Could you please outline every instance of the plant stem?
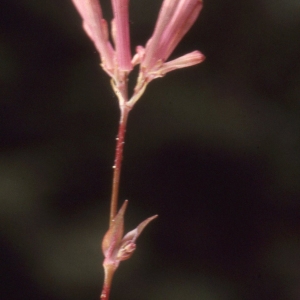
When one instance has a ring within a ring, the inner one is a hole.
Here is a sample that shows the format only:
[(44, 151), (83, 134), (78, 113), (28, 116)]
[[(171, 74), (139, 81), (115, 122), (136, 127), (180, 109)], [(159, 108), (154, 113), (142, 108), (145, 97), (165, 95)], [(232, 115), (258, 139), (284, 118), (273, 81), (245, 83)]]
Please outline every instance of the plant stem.
[[(114, 166), (112, 167), (114, 168), (112, 186), (112, 192), (110, 210), (110, 216), (109, 227), (111, 227), (114, 221), (114, 219), (117, 213), (118, 200), (119, 186), (123, 153), (124, 142), (127, 122), (128, 116), (130, 110), (130, 106), (122, 105), (120, 108), (120, 117), (118, 133), (116, 140), (117, 140), (116, 146)], [(113, 264), (105, 264), (104, 267), (105, 275), (104, 282), (101, 295), (100, 296), (100, 300), (109, 300), (109, 296), (110, 292), (112, 279), (116, 268)]]
[(111, 287), (111, 284), (115, 269), (112, 265), (106, 265), (105, 267), (104, 265), (105, 275), (104, 282), (102, 292), (100, 296), (100, 300), (109, 300), (110, 291)]
[(113, 168), (114, 168), (112, 187), (112, 191), (110, 211), (110, 219), (109, 226), (111, 226), (115, 217), (117, 212), (118, 200), (119, 186), (120, 178), (123, 153), (124, 140), (125, 136), (127, 121), (129, 112), (131, 108), (125, 104), (120, 107), (120, 115), (119, 128), (117, 138), (116, 148), (115, 155), (115, 160)]

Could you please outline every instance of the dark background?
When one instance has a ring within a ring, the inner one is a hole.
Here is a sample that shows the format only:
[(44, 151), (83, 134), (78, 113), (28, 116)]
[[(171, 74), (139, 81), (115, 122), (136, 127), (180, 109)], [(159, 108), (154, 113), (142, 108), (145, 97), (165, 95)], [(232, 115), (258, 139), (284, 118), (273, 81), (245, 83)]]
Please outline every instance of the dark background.
[[(160, 217), (147, 228), (138, 241), (138, 249), (130, 260), (122, 263), (113, 282), (112, 299), (134, 300), (195, 299), (211, 300), (240, 299), (300, 300), (300, 19), (300, 2), (296, 0), (277, 1), (265, 0), (243, 1), (229, 0), (206, 0), (200, 17), (174, 53), (173, 58), (197, 49), (206, 54), (207, 60), (200, 65), (176, 71), (152, 82), (130, 115), (119, 201), (129, 199), (126, 223), (127, 231), (149, 216), (158, 213)], [(107, 226), (115, 141), (119, 114), (117, 100), (111, 89), (108, 77), (99, 66), (99, 56), (81, 28), (81, 21), (71, 2), (64, 0), (2, 0), (0, 12), (0, 143), (1, 299), (24, 300), (61, 300), (98, 299), (103, 279), (102, 258), (99, 245)], [(152, 33), (161, 1), (147, 0), (131, 0), (130, 14), (132, 45), (144, 44)], [(105, 17), (111, 19), (109, 0), (102, 0)]]

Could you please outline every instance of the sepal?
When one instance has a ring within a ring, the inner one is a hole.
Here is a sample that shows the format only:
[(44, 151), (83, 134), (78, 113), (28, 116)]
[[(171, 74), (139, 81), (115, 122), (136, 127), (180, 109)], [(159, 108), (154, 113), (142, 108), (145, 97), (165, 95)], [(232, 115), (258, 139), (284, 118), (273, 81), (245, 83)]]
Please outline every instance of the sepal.
[(139, 236), (144, 229), (151, 221), (157, 217), (157, 215), (148, 218), (139, 224), (136, 228), (129, 232), (122, 238), (124, 230), (124, 216), (128, 202), (126, 199), (125, 201), (114, 219), (109, 229), (105, 235), (102, 244), (102, 250), (105, 257), (104, 262), (104, 266), (112, 265), (116, 269), (121, 261), (125, 260), (131, 257), (136, 248), (136, 241)]

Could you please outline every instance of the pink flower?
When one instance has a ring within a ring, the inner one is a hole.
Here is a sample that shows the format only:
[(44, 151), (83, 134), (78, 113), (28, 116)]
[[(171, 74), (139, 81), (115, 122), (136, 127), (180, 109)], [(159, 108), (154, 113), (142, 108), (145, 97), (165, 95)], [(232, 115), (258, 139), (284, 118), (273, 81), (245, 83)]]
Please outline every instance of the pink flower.
[(112, 23), (112, 35), (116, 49), (114, 50), (109, 40), (109, 35), (107, 22), (103, 17), (101, 7), (98, 0), (72, 0), (83, 20), (83, 28), (94, 43), (100, 55), (103, 69), (116, 81), (122, 80), (122, 73), (131, 71), (132, 67), (131, 60), (129, 31), (128, 8), (128, 4), (129, 0), (112, 0), (114, 16)]
[[(107, 22), (103, 18), (101, 8), (98, 0), (72, 0), (83, 20), (83, 27), (88, 35), (94, 43), (100, 55), (103, 69), (112, 77), (112, 84), (115, 92), (119, 99), (120, 107), (125, 105), (131, 109), (134, 104), (142, 95), (148, 83), (155, 78), (164, 76), (168, 72), (173, 70), (190, 66), (200, 63), (205, 59), (204, 55), (197, 50), (171, 61), (166, 62), (175, 48), (194, 23), (198, 16), (203, 6), (202, 0), (164, 0), (156, 24), (154, 32), (152, 36), (147, 43), (145, 48), (141, 46), (137, 46), (136, 50), (137, 52), (131, 60), (130, 49), (129, 22), (128, 10), (129, 0), (112, 0), (113, 13), (114, 17), (112, 24), (112, 36), (114, 43), (114, 47), (110, 44)], [(128, 99), (127, 90), (127, 83), (128, 75), (132, 69), (136, 64), (140, 64), (140, 71), (134, 93), (130, 99)]]
[(116, 48), (117, 58), (118, 64), (118, 68), (123, 71), (131, 71), (132, 69), (131, 59), (130, 46), (129, 26), (128, 5), (129, 0), (112, 0), (114, 16), (113, 25), (114, 33), (113, 37), (115, 42)]
[(153, 35), (152, 36), (147, 43), (145, 48), (139, 45), (136, 49), (137, 53), (133, 59), (133, 64), (140, 64), (140, 71), (137, 84), (135, 88), (134, 93), (128, 104), (132, 106), (140, 98), (149, 82), (156, 78), (164, 76), (168, 72), (173, 70), (190, 66), (200, 63), (206, 58), (201, 52), (195, 51), (168, 62), (166, 61), (172, 53), (175, 48), (194, 23), (202, 8), (203, 4), (202, 0), (164, 0), (156, 24)]
[(94, 43), (96, 48), (100, 55), (103, 69), (111, 76), (113, 76), (115, 67), (115, 52), (109, 40), (108, 28), (106, 20), (102, 17), (102, 11), (98, 0), (72, 0), (83, 20), (83, 27), (87, 34), (91, 39)]
[[(164, 0), (155, 28), (154, 32), (151, 38), (147, 43), (144, 56), (141, 62), (141, 68), (148, 72), (158, 71), (163, 64), (169, 57), (179, 42), (194, 23), (200, 12), (203, 5), (202, 0)], [(188, 65), (199, 63), (203, 61), (204, 57), (200, 52), (195, 52), (194, 55), (190, 58), (190, 62), (186, 61)], [(185, 67), (184, 63), (181, 67)]]

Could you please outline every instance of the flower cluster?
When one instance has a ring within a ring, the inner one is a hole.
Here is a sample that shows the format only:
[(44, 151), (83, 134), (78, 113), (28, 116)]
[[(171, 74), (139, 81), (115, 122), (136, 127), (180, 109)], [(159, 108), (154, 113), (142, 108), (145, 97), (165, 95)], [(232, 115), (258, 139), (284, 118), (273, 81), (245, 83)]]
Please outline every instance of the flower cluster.
[[(194, 51), (171, 61), (167, 61), (175, 48), (194, 23), (202, 8), (202, 0), (164, 0), (161, 8), (159, 14), (153, 34), (145, 46), (136, 46), (136, 54), (132, 57), (130, 49), (129, 19), (128, 10), (129, 0), (112, 0), (112, 5), (114, 18), (111, 25), (111, 36), (114, 44), (110, 43), (108, 25), (106, 21), (103, 17), (99, 0), (72, 0), (83, 20), (83, 28), (94, 43), (100, 55), (101, 61), (101, 66), (112, 79), (112, 86), (119, 100), (120, 107), (125, 105), (130, 109), (139, 98), (140, 98), (149, 82), (158, 77), (162, 77), (167, 73), (173, 70), (190, 66), (200, 63), (205, 59), (204, 55), (198, 51)], [(133, 93), (132, 97), (128, 99), (127, 86), (128, 75), (134, 67), (140, 63), (140, 69), (136, 86)]]

